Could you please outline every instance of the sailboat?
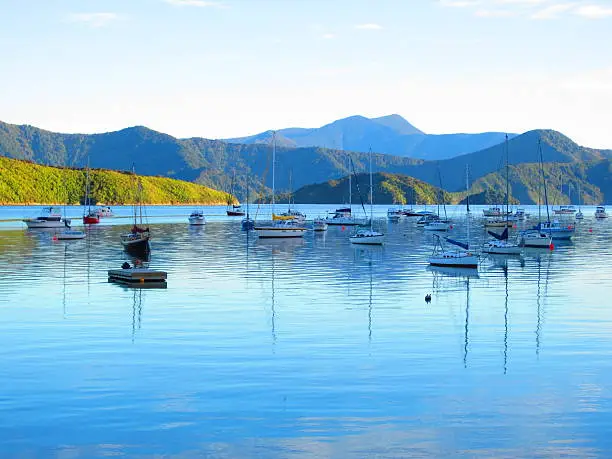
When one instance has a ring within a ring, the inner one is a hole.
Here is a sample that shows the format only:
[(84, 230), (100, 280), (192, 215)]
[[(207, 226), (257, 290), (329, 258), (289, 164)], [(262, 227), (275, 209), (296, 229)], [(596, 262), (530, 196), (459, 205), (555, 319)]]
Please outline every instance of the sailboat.
[(326, 219), (327, 224), (333, 226), (357, 226), (361, 223), (355, 219), (352, 214), (352, 174), (354, 171), (352, 167), (352, 162), (351, 157), (347, 155), (348, 169), (348, 180), (349, 198), (348, 207), (339, 208), (335, 210), (332, 216)]
[(458, 268), (477, 268), (479, 259), (477, 254), (473, 253), (470, 249), (469, 243), (470, 237), (470, 216), (468, 213), (467, 218), (467, 234), (465, 243), (451, 239), (446, 236), (445, 241), (458, 247), (458, 249), (452, 250), (445, 249), (441, 238), (438, 234), (434, 234), (434, 248), (432, 254), (428, 260), (430, 265), (435, 266)]
[(235, 173), (234, 171), (230, 188), (230, 192), (228, 193), (227, 202), (227, 207), (226, 212), (228, 216), (244, 216), (245, 212), (243, 211), (241, 206), (233, 204), (233, 197), (235, 182)]
[(291, 208), (293, 194), (292, 181), (292, 176), (290, 172), (289, 177), (289, 183), (290, 191), (288, 199), (288, 210), (278, 215), (273, 214), (273, 220), (289, 220), (294, 221), (300, 224), (304, 223), (306, 219), (306, 215), (301, 212)]
[(87, 206), (86, 211), (83, 215), (83, 224), (98, 224), (100, 221), (100, 216), (96, 211), (91, 209), (90, 185), (89, 164), (89, 160), (86, 171), (85, 194), (85, 200), (84, 204)]
[(254, 229), (255, 224), (254, 220), (250, 218), (249, 207), (249, 184), (248, 175), (246, 178), (246, 217), (242, 220), (241, 225), (242, 230), (248, 231)]
[[(442, 180), (440, 170), (438, 166), (438, 174), (440, 190), (438, 194), (437, 215), (433, 216), (431, 215), (423, 217), (425, 221), (423, 228), (428, 231), (448, 231), (451, 229), (450, 220), (448, 220), (446, 210), (446, 205), (444, 199), (442, 184)], [(444, 213), (444, 219), (439, 219), (440, 209), (440, 201), (442, 201)], [(421, 220), (416, 223), (419, 224)]]
[(369, 229), (359, 229), (356, 233), (349, 237), (350, 242), (354, 244), (373, 245), (382, 245), (384, 242), (384, 234), (373, 230), (373, 193), (372, 170), (372, 151), (370, 147), (369, 156), (369, 164), (370, 186), (370, 225)]
[[(272, 223), (261, 225), (255, 225), (254, 229), (257, 233), (259, 238), (290, 238), (303, 237), (307, 229), (299, 224), (292, 220), (272, 220)], [(276, 148), (276, 133), (273, 131), (272, 140), (272, 194), (271, 205), (272, 217), (274, 217), (275, 203), (275, 170)]]
[(491, 254), (511, 255), (520, 254), (521, 252), (521, 248), (518, 243), (512, 242), (509, 241), (509, 232), (508, 227), (513, 225), (510, 224), (509, 199), (510, 192), (509, 181), (509, 160), (508, 137), (506, 133), (505, 143), (506, 153), (506, 209), (505, 216), (506, 222), (504, 230), (501, 234), (496, 233), (492, 231), (488, 231), (489, 235), (493, 236), (494, 239), (490, 240), (483, 245), (483, 252)]
[[(547, 222), (540, 222), (534, 229), (550, 236), (554, 240), (570, 240), (575, 232), (575, 227), (568, 225), (563, 226), (556, 220), (550, 221), (550, 214), (548, 208), (548, 201), (546, 196), (547, 213), (548, 217)], [(543, 179), (544, 180), (543, 154), (540, 140), (539, 144), (540, 162), (540, 167)], [(545, 196), (547, 195), (545, 186)]]
[(135, 201), (133, 207), (133, 225), (130, 232), (121, 235), (121, 242), (125, 250), (128, 252), (139, 255), (147, 255), (150, 251), (150, 232), (148, 227), (143, 227), (142, 185), (141, 181), (136, 176), (134, 166), (132, 170), (135, 182), (137, 180), (137, 192)]
[(546, 206), (547, 216), (547, 220), (550, 221), (550, 216), (548, 204), (548, 199), (546, 183), (542, 163), (542, 159), (541, 140), (538, 145), (540, 157), (540, 164), (541, 176), (540, 191), (538, 199), (538, 225), (535, 227), (529, 230), (521, 232), (520, 237), (520, 243), (523, 247), (544, 248), (550, 248), (552, 251), (552, 239), (550, 235), (540, 230), (540, 226), (542, 222), (541, 211), (541, 191), (543, 188), (544, 194), (544, 198)]
[(584, 218), (584, 216), (581, 210), (581, 196), (580, 183), (578, 183), (578, 211), (575, 215), (575, 219), (578, 220), (583, 220)]

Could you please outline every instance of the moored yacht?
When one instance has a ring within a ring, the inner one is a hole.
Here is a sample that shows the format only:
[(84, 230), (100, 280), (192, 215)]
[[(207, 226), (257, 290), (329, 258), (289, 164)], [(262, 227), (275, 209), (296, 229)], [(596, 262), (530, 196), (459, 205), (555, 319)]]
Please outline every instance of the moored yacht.
[(370, 224), (369, 229), (359, 229), (356, 233), (349, 237), (349, 241), (353, 244), (370, 245), (383, 245), (385, 237), (384, 234), (373, 229), (373, 192), (372, 169), (372, 151), (370, 147), (369, 156), (370, 188), (369, 192), (370, 204)]
[(27, 225), (27, 227), (32, 229), (37, 228), (62, 228), (66, 226), (66, 223), (70, 225), (70, 219), (62, 218), (62, 212), (60, 207), (48, 206), (42, 208), (39, 216), (34, 218), (29, 218), (21, 220)]
[(206, 220), (204, 214), (202, 210), (194, 210), (190, 215), (188, 218), (189, 224), (195, 226), (201, 226), (206, 224)]
[(597, 206), (595, 213), (595, 218), (599, 219), (603, 219), (608, 217), (604, 206)]

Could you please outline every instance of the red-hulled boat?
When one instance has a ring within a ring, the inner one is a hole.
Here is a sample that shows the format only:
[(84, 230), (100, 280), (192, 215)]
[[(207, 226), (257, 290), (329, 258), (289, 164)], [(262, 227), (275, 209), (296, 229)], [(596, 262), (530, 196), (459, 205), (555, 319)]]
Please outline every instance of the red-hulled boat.
[(97, 224), (100, 222), (100, 218), (96, 213), (92, 212), (91, 212), (86, 215), (83, 216), (83, 223), (86, 224)]

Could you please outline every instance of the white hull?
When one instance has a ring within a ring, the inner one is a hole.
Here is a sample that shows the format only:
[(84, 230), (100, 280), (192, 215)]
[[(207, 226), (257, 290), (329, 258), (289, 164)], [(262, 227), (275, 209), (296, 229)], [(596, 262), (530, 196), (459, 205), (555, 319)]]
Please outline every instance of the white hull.
[(326, 223), (331, 226), (358, 226), (362, 223), (352, 218), (341, 217), (337, 217), (337, 218), (328, 219), (327, 218)]
[(450, 230), (450, 224), (441, 222), (431, 222), (423, 226), (424, 230), (431, 231), (446, 231)]
[(540, 248), (549, 248), (552, 242), (551, 238), (549, 236), (538, 233), (533, 233), (531, 234), (526, 234), (521, 237), (521, 245), (525, 247)]
[(383, 245), (385, 237), (381, 234), (377, 235), (367, 236), (357, 236), (359, 235), (351, 236), (349, 239), (352, 244), (365, 245)]
[(195, 226), (201, 226), (206, 224), (206, 221), (204, 217), (189, 217), (189, 224)]
[(303, 237), (307, 229), (305, 228), (273, 227), (255, 227), (255, 232), (256, 231), (259, 238), (294, 238)]
[(431, 256), (428, 261), (433, 266), (449, 267), (468, 268), (477, 268), (478, 264), (478, 257), (470, 252), (442, 252)]
[[(27, 220), (23, 220), (26, 224), (28, 228), (32, 229), (41, 228), (63, 228), (66, 226), (64, 220), (59, 221), (55, 220), (50, 220), (50, 221), (31, 219), (32, 220), (25, 219)], [(70, 221), (67, 222), (70, 223)]]
[(73, 240), (84, 239), (86, 235), (85, 232), (79, 231), (62, 231), (55, 236), (56, 239), (61, 240)]
[(510, 255), (516, 255), (521, 253), (521, 247), (515, 244), (491, 242), (484, 245), (482, 251), (489, 254)]

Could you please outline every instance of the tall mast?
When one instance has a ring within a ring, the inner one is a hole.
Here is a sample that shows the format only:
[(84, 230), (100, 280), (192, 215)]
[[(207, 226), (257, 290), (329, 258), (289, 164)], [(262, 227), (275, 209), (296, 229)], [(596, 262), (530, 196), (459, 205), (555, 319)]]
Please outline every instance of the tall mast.
[(506, 227), (508, 226), (509, 214), (508, 216), (509, 208), (509, 157), (508, 140), (508, 136), (507, 133), (505, 137), (506, 161)]
[(547, 190), (544, 172), (543, 163), (543, 156), (541, 144), (541, 138), (538, 142), (539, 153), (540, 159), (540, 166), (541, 170), (542, 180), (544, 191), (544, 195), (547, 214), (547, 222), (550, 223), (550, 217), (548, 201)]
[(274, 216), (275, 198), (275, 169), (276, 147), (276, 142), (275, 138), (276, 134), (276, 131), (273, 131), (272, 134), (272, 202), (271, 200), (272, 206), (272, 216)]
[(468, 214), (470, 212), (469, 201), (469, 164), (466, 164), (466, 205), (467, 207), (466, 210)]
[(370, 228), (372, 232), (373, 230), (373, 192), (372, 171), (372, 150), (370, 146), (370, 152), (369, 150), (370, 156), (369, 160), (370, 178)]
[(352, 175), (350, 165), (350, 157), (347, 153), (348, 164), (349, 180), (349, 208), (351, 211), (351, 216), (352, 214)]

